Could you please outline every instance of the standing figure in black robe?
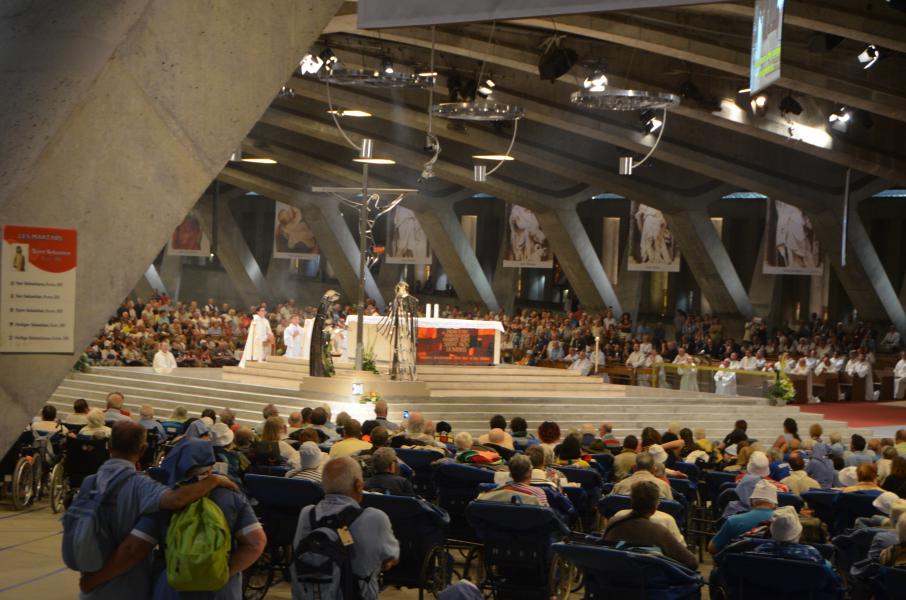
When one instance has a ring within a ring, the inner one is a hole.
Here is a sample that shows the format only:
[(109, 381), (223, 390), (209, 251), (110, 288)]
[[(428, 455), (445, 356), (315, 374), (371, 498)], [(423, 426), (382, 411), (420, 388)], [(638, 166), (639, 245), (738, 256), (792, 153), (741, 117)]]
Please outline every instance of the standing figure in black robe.
[(390, 339), (391, 355), (390, 375), (392, 380), (401, 380), (414, 381), (416, 377), (416, 351), (418, 328), (418, 300), (409, 294), (409, 288), (407, 283), (400, 281), (395, 288), (395, 296), (391, 304), (390, 309), (379, 325), (379, 332)]
[(321, 298), (312, 330), (310, 352), (310, 375), (314, 377), (331, 377), (334, 373), (334, 368), (330, 351), (331, 332), (333, 324), (333, 306), (340, 298), (339, 293), (334, 290), (328, 290)]

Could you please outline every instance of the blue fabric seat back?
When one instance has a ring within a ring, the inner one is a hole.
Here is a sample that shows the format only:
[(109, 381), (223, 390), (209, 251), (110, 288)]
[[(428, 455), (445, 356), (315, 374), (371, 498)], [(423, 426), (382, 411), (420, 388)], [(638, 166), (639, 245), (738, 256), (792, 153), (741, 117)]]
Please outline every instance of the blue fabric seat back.
[(306, 506), (317, 504), (325, 496), (321, 485), (312, 481), (254, 474), (249, 474), (244, 478), (248, 497), (253, 500), (252, 504), (256, 513), (261, 521), (271, 547), (278, 547), (292, 544), (298, 521), (300, 511)]
[(89, 439), (67, 438), (64, 448), (63, 470), (65, 479), (71, 488), (78, 488), (86, 477), (97, 472), (102, 464), (109, 458), (108, 439)]
[[(599, 511), (603, 517), (610, 519), (621, 510), (631, 510), (631, 500), (630, 496), (611, 495), (603, 498), (598, 503)], [(671, 515), (677, 523), (679, 529), (685, 530), (685, 524), (686, 510), (685, 505), (681, 502), (676, 500), (660, 499), (658, 506), (658, 510)]]
[(739, 499), (738, 494), (734, 486), (734, 488), (727, 489), (721, 492), (712, 506), (714, 520), (718, 519), (722, 517), (727, 506), (731, 502)]
[(286, 473), (290, 470), (290, 467), (286, 465), (249, 465), (248, 474), (265, 475), (275, 477), (285, 477)]
[(594, 460), (593, 466), (599, 473), (604, 482), (608, 482), (613, 479), (614, 471), (613, 465), (614, 457), (611, 453), (601, 453), (599, 454), (592, 454), (591, 456)]
[(597, 517), (595, 511), (599, 500), (603, 494), (604, 482), (601, 475), (596, 469), (568, 467), (557, 467), (564, 474), (569, 482), (580, 484), (582, 490), (586, 493), (587, 499), (583, 502), (581, 498), (576, 498), (574, 503), (579, 511), (584, 528), (589, 530), (593, 527)]
[(487, 583), (495, 592), (495, 597), (516, 598), (543, 598), (547, 593), (547, 580), (551, 555), (551, 544), (565, 536), (570, 531), (550, 508), (494, 502), (474, 501), (467, 506), (466, 516), (483, 545), (482, 557), (487, 575)]
[(161, 425), (162, 425), (167, 435), (168, 439), (172, 439), (177, 436), (183, 434), (185, 430), (185, 422), (177, 421), (161, 421)]
[(706, 489), (708, 493), (708, 499), (713, 501), (717, 499), (720, 493), (720, 488), (723, 483), (728, 482), (734, 482), (738, 473), (733, 472), (713, 471), (707, 471), (705, 477)]
[(680, 530), (685, 532), (686, 526), (687, 504), (684, 497), (678, 497), (678, 499), (671, 500), (667, 499), (660, 499), (658, 506), (658, 510), (673, 516)]
[(767, 598), (774, 600), (801, 600), (805, 598), (813, 600), (839, 600), (843, 598), (843, 588), (823, 564), (744, 553), (736, 553), (726, 556), (721, 567), (723, 578), (728, 587), (730, 600), (756, 599)]
[(880, 568), (878, 574), (873, 577), (871, 583), (871, 588), (875, 600), (897, 600), (903, 597), (903, 593), (906, 588), (906, 568), (885, 567)]
[(800, 496), (808, 507), (812, 509), (817, 517), (829, 527), (833, 526), (834, 516), (834, 503), (837, 497), (841, 492), (834, 490), (811, 490), (802, 492)]
[(432, 450), (424, 450), (401, 448), (396, 450), (397, 457), (412, 470), (411, 480), (416, 493), (423, 498), (431, 499), (435, 498), (436, 494), (433, 463), (444, 456)]
[(567, 491), (572, 490), (574, 495), (584, 508), (587, 503), (587, 496), (584, 490), (580, 487), (568, 487), (562, 492), (558, 491), (552, 486), (537, 486), (544, 490), (549, 505), (568, 528), (572, 529), (576, 528), (580, 514), (576, 504), (572, 500)]
[(450, 523), (448, 530), (448, 537), (452, 539), (469, 542), (477, 541), (475, 534), (465, 517), (466, 506), (476, 498), (480, 492), (479, 485), (483, 483), (494, 483), (494, 471), (486, 469), (448, 462), (439, 464), (435, 472), (438, 505), (449, 513)]
[(836, 565), (839, 571), (848, 577), (852, 565), (866, 558), (872, 541), (877, 533), (884, 530), (880, 528), (860, 528), (837, 535), (832, 540), (833, 546), (836, 550)]
[(419, 586), (424, 560), (433, 548), (443, 546), (446, 538), (446, 528), (449, 523), (449, 515), (442, 509), (429, 503), (423, 499), (385, 494), (365, 493), (361, 506), (375, 508), (386, 513), (391, 522), (395, 536), (400, 544), (400, 561), (395, 567), (383, 573), (382, 580), (384, 584), (411, 587)]
[(778, 506), (790, 506), (794, 507), (797, 513), (804, 507), (804, 501), (798, 495), (791, 493), (778, 492)]
[(872, 504), (880, 492), (876, 491), (860, 491), (858, 492), (840, 493), (835, 499), (832, 506), (834, 519), (831, 529), (834, 535), (841, 533), (854, 526), (857, 517), (868, 517), (881, 514)]
[[(721, 550), (718, 554), (714, 556), (714, 563), (718, 566), (722, 565), (727, 555), (734, 554), (738, 554), (746, 552), (764, 543), (775, 541), (768, 537), (742, 537), (733, 541)], [(807, 544), (818, 550), (823, 558), (829, 561), (833, 559), (835, 555), (835, 550), (833, 545), (829, 544)]]
[(674, 469), (683, 473), (687, 476), (689, 481), (697, 484), (700, 477), (700, 469), (695, 465), (681, 461), (677, 461), (673, 466)]
[(595, 545), (558, 543), (553, 545), (552, 550), (584, 571), (585, 598), (591, 600), (619, 599), (672, 600), (700, 600), (703, 581), (699, 574), (673, 561), (658, 555)]
[(681, 495), (686, 499), (688, 503), (694, 503), (697, 496), (697, 486), (694, 480), (678, 478), (668, 478), (669, 483), (674, 495), (674, 496)]

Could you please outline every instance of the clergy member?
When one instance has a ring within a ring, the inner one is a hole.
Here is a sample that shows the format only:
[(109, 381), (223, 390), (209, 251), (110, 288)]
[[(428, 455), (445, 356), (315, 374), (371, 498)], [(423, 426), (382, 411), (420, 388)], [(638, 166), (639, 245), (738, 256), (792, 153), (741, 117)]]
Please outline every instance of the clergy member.
[(676, 358), (672, 361), (677, 367), (677, 373), (680, 378), (680, 390), (687, 391), (699, 391), (695, 358), (691, 355), (682, 347), (679, 347)]
[(263, 362), (266, 358), (266, 348), (273, 342), (274, 338), (269, 321), (266, 316), (266, 307), (262, 305), (257, 310), (249, 327), (247, 337), (239, 366), (244, 368), (247, 361), (254, 361)]
[(169, 342), (165, 340), (160, 342), (158, 349), (153, 358), (153, 370), (157, 373), (165, 374), (170, 372), (178, 366), (175, 357), (171, 352)]
[(286, 349), (284, 356), (294, 358), (302, 358), (303, 329), (299, 324), (300, 318), (298, 314), (291, 315), (291, 322), (285, 329), (283, 333), (284, 342)]
[(869, 362), (865, 360), (865, 355), (861, 352), (857, 352), (854, 357), (846, 364), (845, 373), (852, 378), (863, 378), (865, 382), (864, 387), (865, 392), (864, 397), (852, 397), (852, 401), (873, 401), (877, 399), (874, 396), (873, 374), (871, 366)]
[(730, 358), (725, 358), (721, 363), (721, 370), (716, 371), (714, 375), (715, 387), (715, 393), (729, 395), (737, 395), (736, 373), (730, 370)]
[(894, 399), (902, 399), (906, 394), (906, 351), (901, 353), (900, 359), (896, 364), (894, 368)]

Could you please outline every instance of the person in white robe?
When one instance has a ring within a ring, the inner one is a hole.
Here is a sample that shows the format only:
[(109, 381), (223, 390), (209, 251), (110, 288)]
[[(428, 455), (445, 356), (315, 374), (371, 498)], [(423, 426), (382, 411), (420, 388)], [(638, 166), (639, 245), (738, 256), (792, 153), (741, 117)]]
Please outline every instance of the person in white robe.
[(836, 364), (831, 359), (829, 356), (824, 356), (817, 364), (815, 367), (814, 372), (816, 376), (837, 374), (839, 371)]
[(258, 308), (249, 326), (248, 335), (244, 347), (241, 360), (239, 366), (244, 368), (247, 361), (256, 361), (261, 362), (265, 361), (269, 353), (270, 345), (275, 339), (269, 322), (266, 316), (266, 307), (263, 306)]
[(903, 399), (906, 394), (906, 351), (901, 353), (900, 358), (894, 368), (894, 399)]
[(812, 376), (813, 372), (808, 363), (807, 358), (803, 357), (797, 361), (795, 366), (789, 371), (789, 373), (806, 377), (806, 396), (807, 402), (812, 403), (813, 394), (812, 393), (813, 385)]
[(651, 368), (655, 370), (654, 374), (657, 376), (657, 386), (663, 389), (668, 387), (667, 386), (666, 374), (663, 367), (655, 367), (656, 364), (661, 364), (665, 362), (662, 356), (654, 349), (651, 349), (647, 356), (644, 365), (647, 368)]
[(744, 355), (740, 362), (739, 368), (743, 370), (758, 370), (758, 359), (752, 355), (752, 350), (746, 350)]
[(880, 343), (881, 352), (893, 352), (899, 349), (901, 341), (901, 337), (895, 326), (891, 326), (888, 331), (882, 339)]
[(685, 391), (699, 391), (696, 364), (695, 358), (686, 352), (684, 348), (679, 348), (677, 355), (674, 359), (673, 364), (677, 365), (677, 373), (680, 379), (679, 389)]
[(175, 357), (171, 352), (169, 342), (163, 340), (159, 345), (158, 350), (154, 355), (152, 364), (154, 372), (162, 374), (170, 373), (177, 368), (177, 363)]
[(874, 395), (873, 374), (872, 367), (865, 359), (863, 354), (859, 351), (854, 358), (848, 362), (845, 369), (845, 373), (855, 380), (857, 378), (863, 378), (865, 381), (865, 393), (864, 397), (852, 397), (852, 401), (873, 401), (877, 399)]
[(846, 356), (841, 352), (837, 351), (831, 359), (831, 363), (832, 363), (835, 369), (834, 373), (839, 373), (844, 371), (846, 366), (847, 360)]
[(715, 393), (727, 395), (737, 395), (737, 380), (736, 373), (730, 370), (730, 359), (728, 358), (722, 361), (720, 370), (716, 371), (714, 375), (715, 387)]
[(304, 331), (302, 327), (299, 323), (299, 315), (292, 315), (289, 325), (284, 329), (283, 338), (286, 349), (285, 356), (292, 358), (303, 358), (303, 349)]
[(738, 356), (735, 352), (732, 352), (729, 357), (730, 361), (730, 368), (736, 370), (742, 369), (742, 363)]
[(646, 373), (638, 373), (638, 370), (645, 367), (647, 356), (642, 352), (638, 343), (633, 344), (633, 350), (630, 354), (625, 363), (627, 367), (633, 370), (636, 376), (636, 385), (646, 387), (650, 387), (650, 375)]
[(579, 371), (581, 375), (585, 376), (589, 374), (593, 366), (592, 361), (588, 359), (586, 352), (584, 350), (579, 352), (578, 357), (568, 368), (568, 370), (575, 370)]

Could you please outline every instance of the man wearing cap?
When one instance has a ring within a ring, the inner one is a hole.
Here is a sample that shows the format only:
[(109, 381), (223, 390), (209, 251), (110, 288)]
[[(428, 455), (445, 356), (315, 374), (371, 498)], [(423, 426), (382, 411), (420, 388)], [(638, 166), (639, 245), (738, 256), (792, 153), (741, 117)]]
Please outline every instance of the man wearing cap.
[(753, 451), (747, 465), (747, 472), (738, 481), (736, 488), (738, 499), (730, 502), (724, 510), (723, 517), (727, 517), (750, 509), (750, 497), (759, 482), (765, 482), (773, 486), (777, 492), (789, 492), (789, 488), (785, 485), (775, 481), (769, 477), (770, 467), (768, 459), (765, 453), (761, 451)]
[(749, 499), (751, 510), (729, 517), (708, 545), (708, 550), (712, 555), (716, 554), (735, 538), (763, 523), (772, 519), (774, 510), (777, 506), (777, 489), (769, 482), (763, 479), (758, 481)]
[(616, 484), (613, 489), (612, 494), (615, 495), (630, 496), (633, 485), (641, 481), (649, 481), (656, 484), (660, 492), (660, 497), (666, 499), (673, 499), (672, 491), (668, 483), (656, 477), (655, 472), (656, 458), (649, 452), (640, 453), (636, 458), (636, 470), (632, 475)]
[(306, 441), (301, 444), (299, 448), (300, 468), (292, 469), (286, 473), (286, 477), (291, 478), (303, 479), (317, 482), (321, 482), (322, 478), (321, 469), (325, 455), (315, 443), (311, 441)]

